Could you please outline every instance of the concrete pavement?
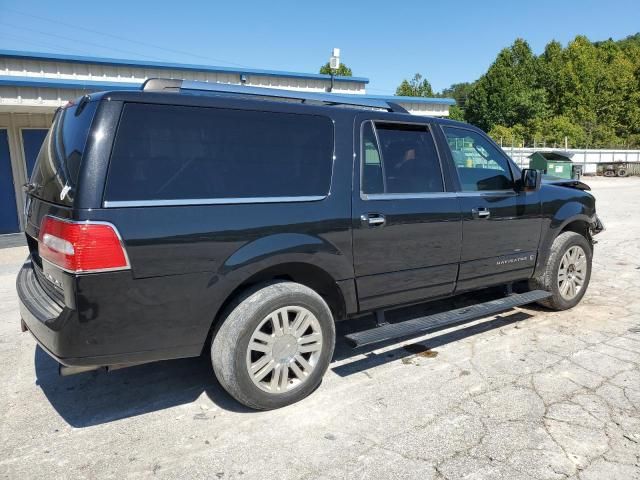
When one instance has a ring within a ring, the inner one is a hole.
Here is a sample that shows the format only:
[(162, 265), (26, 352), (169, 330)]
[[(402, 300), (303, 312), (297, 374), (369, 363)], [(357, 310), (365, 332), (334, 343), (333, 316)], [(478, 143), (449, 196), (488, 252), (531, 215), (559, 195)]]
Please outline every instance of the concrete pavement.
[[(351, 351), (341, 340), (325, 381), (313, 395), (296, 405), (270, 412), (249, 412), (219, 388), (206, 357), (153, 364), (109, 373), (93, 373), (65, 378), (58, 377), (55, 363), (37, 347), (29, 334), (20, 334), (14, 278), (27, 250), (23, 247), (0, 249), (0, 476), (4, 478), (70, 478), (367, 479), (640, 479), (640, 178), (586, 179), (596, 194), (598, 210), (608, 230), (598, 237), (591, 286), (582, 304), (568, 312), (553, 312), (531, 306), (377, 350)], [(340, 325), (339, 332), (369, 326), (365, 319), (357, 325)]]

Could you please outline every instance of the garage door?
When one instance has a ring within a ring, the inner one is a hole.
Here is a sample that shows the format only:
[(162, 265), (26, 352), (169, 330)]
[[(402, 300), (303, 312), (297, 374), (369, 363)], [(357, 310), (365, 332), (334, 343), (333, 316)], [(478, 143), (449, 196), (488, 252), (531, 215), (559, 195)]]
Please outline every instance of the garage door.
[(22, 129), (22, 135), (24, 152), (27, 169), (27, 178), (30, 178), (39, 151), (48, 131), (47, 129)]
[(7, 130), (0, 130), (0, 234), (19, 232), (19, 226), (14, 186), (8, 140)]

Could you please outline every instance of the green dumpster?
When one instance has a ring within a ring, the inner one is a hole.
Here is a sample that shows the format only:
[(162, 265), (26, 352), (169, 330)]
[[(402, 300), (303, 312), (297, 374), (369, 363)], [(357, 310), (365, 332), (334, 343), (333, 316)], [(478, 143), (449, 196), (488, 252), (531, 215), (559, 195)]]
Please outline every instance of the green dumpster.
[(553, 152), (535, 152), (529, 156), (529, 168), (540, 170), (545, 174), (559, 178), (576, 179), (580, 176), (579, 168), (574, 165), (571, 159), (573, 153), (552, 151)]

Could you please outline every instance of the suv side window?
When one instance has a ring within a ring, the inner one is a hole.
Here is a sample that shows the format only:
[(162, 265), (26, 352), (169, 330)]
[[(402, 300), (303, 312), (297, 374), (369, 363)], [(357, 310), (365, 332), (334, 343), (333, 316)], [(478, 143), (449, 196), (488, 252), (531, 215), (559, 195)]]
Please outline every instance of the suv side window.
[(129, 103), (125, 105), (112, 152), (105, 195), (107, 201), (190, 200), (225, 199), (247, 199), (281, 197), (315, 197), (328, 195), (332, 174), (334, 141), (332, 120), (327, 117), (314, 115), (229, 109)]
[(442, 126), (456, 167), (463, 191), (480, 191), (509, 190), (513, 188), (513, 180), (508, 161), (486, 138), (476, 132), (461, 128)]
[(444, 185), (438, 155), (431, 132), (426, 125), (387, 123), (381, 122), (368, 122), (363, 125), (362, 144), (362, 194), (400, 194), (444, 192)]

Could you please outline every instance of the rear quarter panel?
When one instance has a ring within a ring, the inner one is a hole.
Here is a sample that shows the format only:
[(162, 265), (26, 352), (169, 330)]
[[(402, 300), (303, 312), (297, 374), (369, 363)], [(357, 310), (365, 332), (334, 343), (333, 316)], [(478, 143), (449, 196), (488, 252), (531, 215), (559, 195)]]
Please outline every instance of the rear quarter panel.
[[(145, 349), (167, 349), (183, 344), (185, 355), (198, 354), (221, 307), (235, 289), (257, 272), (282, 263), (307, 263), (325, 271), (336, 281), (352, 282), (353, 274), (351, 227), (351, 187), (353, 163), (352, 116), (344, 112), (335, 118), (335, 149), (330, 194), (322, 200), (298, 202), (109, 208), (82, 208), (75, 211), (77, 219), (107, 221), (116, 226), (123, 240), (131, 265), (131, 271), (120, 275), (84, 277), (78, 279), (78, 298), (79, 322), (97, 322), (99, 316), (106, 318), (105, 330), (90, 341), (105, 344), (105, 351), (118, 340), (123, 324), (129, 340), (120, 343), (129, 351)], [(96, 185), (85, 189), (85, 205), (92, 201), (89, 191), (100, 196), (104, 186)], [(106, 173), (105, 165), (97, 165), (91, 169), (97, 174), (100, 169)]]

